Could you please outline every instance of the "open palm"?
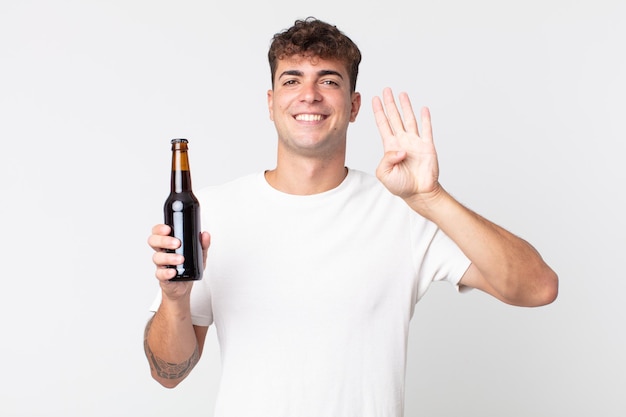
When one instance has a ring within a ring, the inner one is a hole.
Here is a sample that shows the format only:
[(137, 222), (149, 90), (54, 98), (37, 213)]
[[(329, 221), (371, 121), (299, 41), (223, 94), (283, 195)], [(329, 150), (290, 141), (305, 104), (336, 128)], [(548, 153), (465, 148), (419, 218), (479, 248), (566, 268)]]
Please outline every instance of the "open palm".
[(398, 111), (391, 88), (384, 88), (382, 102), (379, 96), (373, 98), (373, 109), (376, 122), (383, 141), (383, 148), (385, 153), (376, 171), (377, 178), (393, 193), (403, 198), (425, 195), (435, 192), (439, 188), (438, 177), (438, 162), (433, 140), (429, 109), (425, 108), (421, 109), (421, 119), (422, 131), (420, 136), (418, 124), (407, 93), (400, 93), (399, 98), (402, 114)]

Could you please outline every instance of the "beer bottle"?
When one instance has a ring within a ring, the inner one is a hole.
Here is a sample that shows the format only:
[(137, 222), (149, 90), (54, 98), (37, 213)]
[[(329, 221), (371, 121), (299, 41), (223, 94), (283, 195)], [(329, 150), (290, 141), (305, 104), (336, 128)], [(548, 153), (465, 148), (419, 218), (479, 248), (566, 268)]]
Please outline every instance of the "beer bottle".
[(200, 237), (201, 233), (200, 210), (199, 202), (192, 191), (191, 178), (188, 156), (188, 139), (171, 139), (172, 156), (171, 189), (170, 193), (164, 204), (164, 213), (165, 223), (171, 227), (170, 235), (180, 240), (180, 247), (175, 250), (168, 250), (184, 256), (184, 264), (169, 266), (176, 269), (176, 275), (171, 281), (180, 281), (201, 280), (203, 272), (203, 261)]

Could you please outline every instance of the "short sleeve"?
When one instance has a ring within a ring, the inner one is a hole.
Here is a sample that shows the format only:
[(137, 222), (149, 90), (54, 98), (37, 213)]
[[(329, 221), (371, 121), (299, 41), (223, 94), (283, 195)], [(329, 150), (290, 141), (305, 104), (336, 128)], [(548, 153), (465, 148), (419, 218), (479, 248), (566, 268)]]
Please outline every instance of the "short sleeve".
[(437, 281), (444, 281), (456, 286), (459, 290), (459, 282), (471, 263), (471, 262), (454, 242), (440, 229), (435, 224), (424, 219), (419, 220), (415, 229), (416, 234), (414, 237), (414, 251), (418, 282), (415, 302), (417, 302), (424, 294), (432, 282)]
[[(206, 280), (195, 281), (191, 293), (191, 316), (193, 324), (199, 326), (210, 326), (213, 322), (213, 318), (211, 300), (210, 294)], [(160, 290), (159, 290), (150, 307), (149, 311), (156, 312), (161, 304), (162, 294)]]
[(191, 292), (191, 310), (192, 324), (200, 326), (210, 326), (213, 322), (213, 315), (211, 297), (209, 286), (209, 281), (205, 269), (205, 277), (201, 280), (195, 281)]

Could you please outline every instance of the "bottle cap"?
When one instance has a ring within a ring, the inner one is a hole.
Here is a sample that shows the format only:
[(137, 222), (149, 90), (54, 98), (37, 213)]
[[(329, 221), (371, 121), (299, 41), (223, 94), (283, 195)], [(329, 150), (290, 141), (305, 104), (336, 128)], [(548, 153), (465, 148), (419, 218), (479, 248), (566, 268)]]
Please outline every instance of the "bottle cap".
[(184, 138), (176, 138), (171, 140), (171, 144), (180, 143), (188, 143), (188, 140)]

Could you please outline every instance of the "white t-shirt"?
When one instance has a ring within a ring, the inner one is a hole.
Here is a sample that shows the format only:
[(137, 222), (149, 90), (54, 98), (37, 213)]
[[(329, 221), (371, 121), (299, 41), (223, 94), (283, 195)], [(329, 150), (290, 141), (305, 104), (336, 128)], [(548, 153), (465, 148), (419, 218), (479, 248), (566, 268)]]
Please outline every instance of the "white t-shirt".
[(203, 228), (212, 234), (204, 280), (194, 283), (191, 298), (193, 324), (204, 326), (215, 325), (221, 350), (222, 374), (214, 417), (401, 417), (403, 413), (407, 335), (415, 304), (426, 291), (432, 281), (444, 280), (456, 285), (470, 263), (456, 245), (435, 225), (412, 211), (404, 201), (392, 195), (374, 176), (350, 169), (347, 177), (337, 188), (316, 195), (302, 196), (285, 194), (271, 187), (260, 172), (220, 186), (206, 188), (196, 193), (201, 205)]

